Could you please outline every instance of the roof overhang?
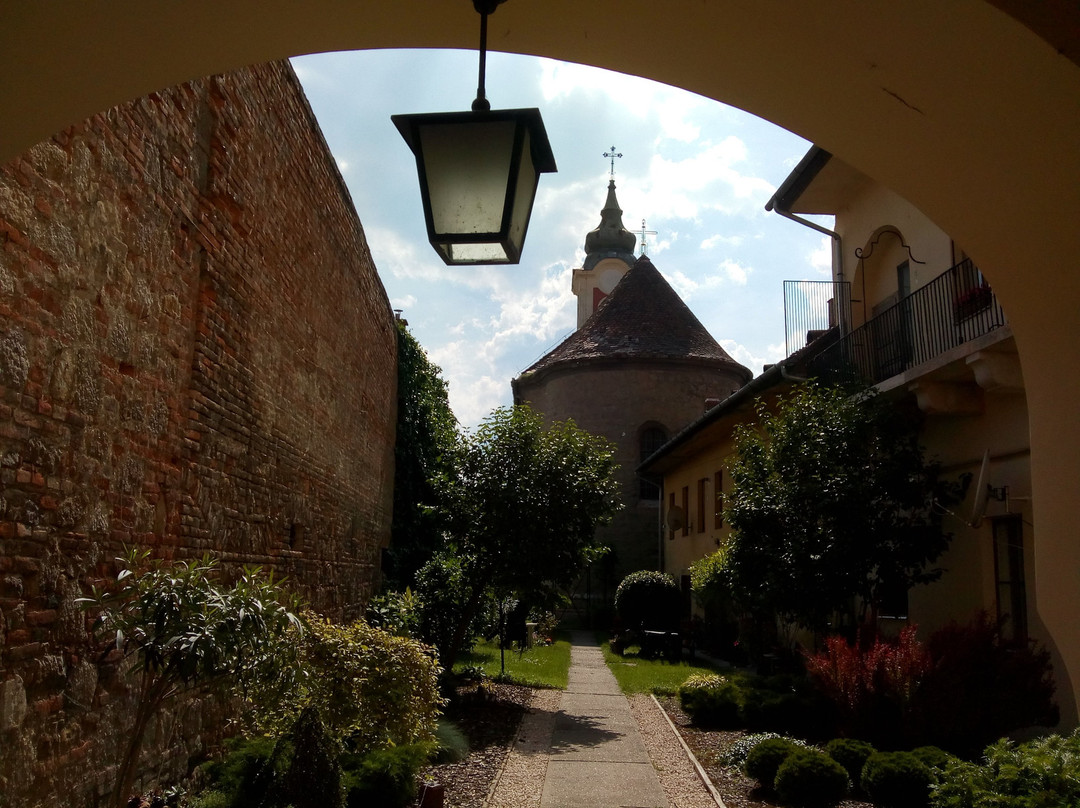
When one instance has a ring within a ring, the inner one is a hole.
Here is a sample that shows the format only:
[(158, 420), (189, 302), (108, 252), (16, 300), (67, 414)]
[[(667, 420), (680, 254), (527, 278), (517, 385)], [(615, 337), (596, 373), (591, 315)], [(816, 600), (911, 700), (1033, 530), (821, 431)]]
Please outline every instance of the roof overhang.
[(766, 205), (766, 210), (779, 210), (787, 213), (833, 215), (873, 183), (868, 177), (818, 146), (813, 146), (783, 182)]

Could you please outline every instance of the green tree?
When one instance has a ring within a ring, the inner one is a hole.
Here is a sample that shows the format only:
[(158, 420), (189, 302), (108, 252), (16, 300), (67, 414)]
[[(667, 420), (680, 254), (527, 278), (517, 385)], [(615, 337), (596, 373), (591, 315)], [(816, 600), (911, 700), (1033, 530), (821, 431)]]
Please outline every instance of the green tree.
[(402, 321), (398, 321), (398, 405), (395, 450), (395, 468), (392, 537), (385, 573), (390, 586), (401, 590), (414, 585), (416, 573), (442, 546), (444, 508), (440, 496), (446, 489), (445, 479), (453, 475), (460, 436), (457, 422), (448, 403), (447, 386), (439, 367), (430, 361), (423, 349)]
[(279, 638), (298, 623), (294, 600), (286, 597), (271, 577), (264, 578), (256, 568), (244, 568), (230, 586), (219, 581), (220, 569), (211, 557), (167, 565), (149, 562), (147, 552), (132, 551), (125, 559), (118, 559), (122, 567), (113, 585), (76, 602), (98, 614), (95, 624), (122, 653), (136, 655), (140, 682), (134, 722), (112, 795), (112, 804), (118, 808), (125, 806), (134, 782), (139, 757), (149, 722), (166, 701), (189, 689), (225, 683), (267, 664), (272, 659)]
[(941, 481), (938, 466), (924, 459), (914, 422), (896, 406), (883, 402), (867, 390), (860, 393), (810, 382), (800, 386), (771, 409), (760, 403), (757, 424), (741, 426), (736, 435), (737, 459), (732, 469), (733, 488), (725, 514), (733, 529), (727, 561), (733, 595), (742, 607), (759, 617), (774, 614), (811, 629), (822, 631), (837, 613), (854, 623), (858, 601), (864, 618), (875, 613), (889, 594), (938, 579), (942, 570), (932, 567), (952, 538), (942, 530), (943, 507), (957, 500), (962, 487)]
[(582, 431), (572, 421), (556, 422), (545, 428), (540, 415), (524, 405), (494, 410), (463, 442), (458, 475), (447, 488), (450, 523), (448, 551), (460, 561), (465, 589), (461, 613), (447, 646), (439, 648), (442, 665), (449, 671), (466, 638), (470, 625), (491, 595), (500, 598), (512, 596), (533, 605), (549, 605), (589, 562), (604, 551), (595, 543), (595, 527), (608, 522), (619, 507), (613, 447), (607, 440)]

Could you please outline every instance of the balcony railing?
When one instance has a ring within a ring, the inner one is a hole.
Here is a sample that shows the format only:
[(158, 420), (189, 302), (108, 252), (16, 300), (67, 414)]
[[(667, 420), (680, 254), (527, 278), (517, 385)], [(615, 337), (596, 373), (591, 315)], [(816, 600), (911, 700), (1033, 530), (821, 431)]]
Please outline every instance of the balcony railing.
[(849, 282), (817, 281), (784, 281), (784, 302), (786, 355), (790, 356), (830, 329), (838, 326), (841, 334), (851, 331), (850, 286)]
[(845, 336), (813, 359), (809, 370), (816, 375), (839, 376), (858, 379), (868, 384), (876, 384), (937, 357), (949, 350), (990, 332), (1006, 323), (1004, 313), (990, 287), (986, 284), (976, 266), (968, 259), (913, 292)]

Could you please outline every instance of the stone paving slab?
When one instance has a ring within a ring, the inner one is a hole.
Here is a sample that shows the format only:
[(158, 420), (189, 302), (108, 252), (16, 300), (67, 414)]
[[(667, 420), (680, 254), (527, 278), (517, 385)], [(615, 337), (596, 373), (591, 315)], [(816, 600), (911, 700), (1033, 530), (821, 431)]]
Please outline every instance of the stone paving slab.
[(552, 757), (549, 761), (540, 804), (542, 808), (670, 808), (651, 763), (631, 763), (604, 761), (594, 762), (565, 762)]

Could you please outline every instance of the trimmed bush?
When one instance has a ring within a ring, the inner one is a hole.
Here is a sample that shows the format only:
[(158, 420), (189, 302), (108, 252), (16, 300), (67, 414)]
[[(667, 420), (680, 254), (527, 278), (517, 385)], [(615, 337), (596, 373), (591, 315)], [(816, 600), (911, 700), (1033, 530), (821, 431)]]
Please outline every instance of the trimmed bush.
[(879, 808), (924, 808), (929, 805), (930, 789), (933, 777), (930, 769), (910, 752), (877, 752), (869, 757), (862, 771), (861, 780), (862, 789)]
[(868, 758), (876, 751), (872, 744), (861, 740), (846, 738), (837, 738), (828, 742), (825, 747), (825, 752), (845, 769), (853, 785), (858, 790), (861, 786), (861, 774)]
[(798, 750), (806, 747), (791, 739), (780, 737), (767, 739), (757, 744), (747, 756), (744, 768), (747, 775), (755, 779), (764, 787), (770, 789), (774, 788), (775, 778), (778, 770), (789, 755)]
[(420, 743), (391, 747), (371, 752), (360, 758), (345, 758), (346, 771), (345, 782), (347, 808), (366, 808), (370, 806), (382, 806), (386, 808), (404, 808), (413, 804), (417, 793), (419, 773), (427, 761), (431, 744)]
[(936, 776), (945, 770), (949, 764), (957, 760), (956, 757), (936, 746), (924, 746), (914, 749), (910, 752), (925, 765), (932, 770), (932, 774)]
[(642, 570), (628, 574), (620, 583), (616, 591), (614, 601), (615, 608), (625, 628), (632, 630), (641, 629), (672, 630), (678, 627), (681, 597), (678, 585), (671, 575), (655, 571)]
[(775, 778), (775, 790), (785, 804), (807, 808), (831, 808), (846, 796), (848, 789), (848, 774), (844, 767), (823, 752), (812, 749), (798, 749), (790, 754), (778, 768)]
[(695, 674), (688, 678), (679, 689), (678, 693), (681, 707), (691, 718), (695, 725), (706, 727), (735, 727), (739, 722), (741, 696), (740, 689), (734, 681), (722, 676), (705, 674)]

